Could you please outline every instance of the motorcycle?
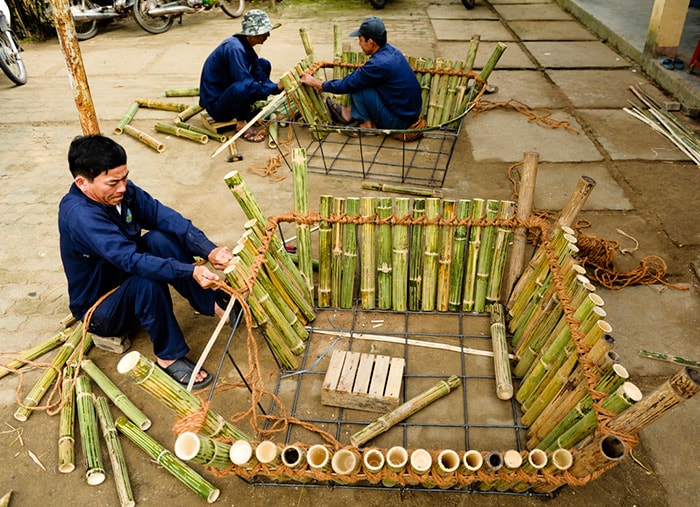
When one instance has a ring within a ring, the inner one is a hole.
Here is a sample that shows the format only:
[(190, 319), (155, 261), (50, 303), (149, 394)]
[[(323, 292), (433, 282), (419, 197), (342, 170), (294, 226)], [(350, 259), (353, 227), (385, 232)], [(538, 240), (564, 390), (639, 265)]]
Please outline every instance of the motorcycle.
[(25, 66), (20, 54), (21, 50), (19, 42), (10, 25), (10, 10), (5, 0), (0, 0), (0, 67), (7, 76), (11, 80), (17, 85), (22, 85), (26, 83), (27, 79), (27, 75)]
[(186, 13), (193, 13), (203, 9), (207, 10), (220, 5), (222, 10), (231, 17), (236, 18), (242, 15), (245, 9), (245, 0), (177, 0), (173, 1), (153, 0), (71, 0), (70, 10), (74, 21), (77, 38), (81, 40), (86, 40), (95, 36), (98, 32), (100, 25), (132, 14), (137, 24), (146, 31), (153, 34), (163, 33), (171, 27), (176, 17)]

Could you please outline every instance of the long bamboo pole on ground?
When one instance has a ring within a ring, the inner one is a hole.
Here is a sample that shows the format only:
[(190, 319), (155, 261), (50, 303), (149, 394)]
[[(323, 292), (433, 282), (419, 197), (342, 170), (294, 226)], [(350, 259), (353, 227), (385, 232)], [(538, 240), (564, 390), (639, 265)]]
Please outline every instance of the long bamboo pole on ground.
[(29, 349), (18, 354), (16, 359), (12, 359), (0, 365), (0, 379), (7, 375), (13, 373), (13, 370), (20, 369), (29, 362), (51, 351), (66, 341), (72, 332), (68, 329), (60, 332), (47, 340)]
[(109, 406), (106, 398), (101, 396), (96, 398), (95, 405), (96, 411), (104, 439), (106, 443), (112, 467), (115, 485), (120, 503), (120, 507), (133, 507), (135, 503), (121, 444), (119, 440), (115, 424), (109, 409)]
[(382, 416), (351, 436), (350, 440), (353, 445), (358, 447), (386, 431), (398, 423), (414, 414), (433, 402), (447, 395), (453, 390), (461, 385), (461, 380), (456, 376), (452, 376), (447, 379), (439, 382), (429, 389), (412, 398), (392, 411)]
[(423, 228), (422, 221), (425, 216), (425, 199), (414, 199), (412, 212), (413, 224), (411, 228), (411, 239), (409, 251), (409, 268), (408, 291), (408, 309), (414, 311), (419, 310), (422, 291), (422, 263), (423, 257), (422, 253), (423, 249)]
[[(342, 277), (343, 269), (343, 249), (345, 233), (345, 224), (337, 221), (332, 224), (332, 250), (331, 273), (330, 298), (330, 305), (335, 308), (340, 307)], [(345, 199), (334, 197), (332, 205), (332, 214), (333, 218), (338, 219), (345, 214)]]
[(464, 276), (466, 260), (467, 244), (467, 239), (469, 235), (469, 227), (463, 222), (469, 218), (471, 210), (471, 200), (461, 199), (456, 203), (456, 218), (459, 224), (455, 228), (453, 240), (453, 250), (452, 255), (453, 263), (450, 273), (450, 280), (449, 311), (459, 311), (462, 303), (462, 290), (464, 283)]
[(409, 244), (409, 226), (403, 222), (411, 218), (409, 209), (410, 203), (408, 198), (398, 198), (394, 199), (394, 216), (398, 221), (392, 228), (392, 310), (402, 312), (406, 310), (408, 294), (407, 288), (408, 276)]
[[(462, 300), (462, 307), (463, 311), (470, 312), (474, 310), (476, 281), (477, 269), (483, 226), (475, 225), (471, 225), (470, 232), (467, 260), (465, 270), (464, 286)], [(485, 216), (485, 200), (478, 198), (472, 199), (471, 218), (474, 222), (481, 219)]]
[(455, 263), (452, 257), (454, 241), (455, 227), (453, 224), (456, 218), (456, 201), (449, 199), (442, 200), (442, 208), (441, 215), (443, 220), (448, 223), (443, 223), (439, 228), (439, 240), (438, 271), (437, 278), (436, 311), (449, 311), (449, 300), (451, 287), (450, 283), (451, 279), (451, 271)]
[(332, 236), (332, 224), (327, 220), (331, 217), (333, 197), (329, 195), (323, 195), (320, 199), (319, 213), (322, 218), (319, 225), (319, 260), (317, 302), (319, 307), (326, 308), (330, 306), (331, 302), (331, 290)]
[[(474, 311), (481, 312), (485, 311), (486, 301), (486, 296), (494, 253), (493, 246), (495, 239), (496, 229), (496, 225), (489, 225), (484, 227), (482, 234), (477, 265), (474, 301)], [(488, 200), (486, 204), (486, 219), (492, 221), (497, 218), (500, 204), (498, 200)]]
[(60, 415), (58, 446), (58, 469), (60, 473), (71, 473), (75, 468), (75, 408), (74, 371), (72, 367), (68, 365), (64, 368), (62, 386), (62, 398), (63, 404)]
[(360, 212), (363, 222), (360, 226), (360, 268), (361, 272), (360, 285), (360, 297), (362, 309), (374, 309), (376, 305), (377, 250), (376, 227), (374, 220), (376, 216), (375, 209), (376, 198), (368, 196), (364, 196), (360, 198)]
[(377, 307), (380, 309), (392, 309), (392, 280), (393, 276), (392, 255), (392, 226), (389, 221), (392, 214), (392, 198), (381, 197), (376, 199), (376, 210), (378, 223), (377, 228), (378, 249), (377, 252)]
[(508, 346), (506, 340), (505, 315), (505, 311), (502, 305), (498, 303), (494, 303), (491, 307), (491, 333), (494, 355), (494, 368), (496, 380), (496, 393), (499, 399), (504, 400), (512, 399), (513, 394), (513, 386), (508, 355)]
[[(294, 179), (294, 195), (295, 211), (302, 216), (308, 214), (308, 201), (307, 168), (306, 151), (301, 148), (296, 148), (292, 150), (292, 168)], [(305, 281), (307, 289), (313, 301), (314, 282), (312, 262), (311, 241), (309, 224), (301, 222), (296, 224), (297, 234), (297, 247), (299, 258), (299, 270)]]
[(435, 309), (437, 288), (438, 268), (439, 229), (438, 220), (440, 216), (440, 199), (434, 198), (427, 198), (425, 204), (425, 225), (423, 228), (424, 239), (423, 244), (423, 268), (422, 281), (421, 310), (426, 311), (431, 311)]
[[(357, 270), (357, 224), (349, 222), (345, 225), (345, 235), (343, 245), (343, 258), (341, 288), (340, 305), (341, 308), (352, 308), (355, 291), (355, 281)], [(347, 198), (345, 203), (347, 217), (351, 220), (358, 218), (360, 210), (360, 198)]]
[(82, 450), (86, 463), (86, 472), (85, 477), (89, 485), (98, 485), (105, 481), (105, 472), (100, 447), (98, 426), (94, 403), (94, 398), (88, 377), (79, 374), (76, 380), (75, 387), (77, 416), (81, 438)]

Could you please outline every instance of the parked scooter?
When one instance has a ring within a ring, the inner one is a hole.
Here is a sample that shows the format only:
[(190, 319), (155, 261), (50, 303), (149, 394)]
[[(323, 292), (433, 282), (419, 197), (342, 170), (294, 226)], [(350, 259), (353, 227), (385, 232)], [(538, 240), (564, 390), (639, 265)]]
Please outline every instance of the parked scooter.
[(134, 0), (133, 15), (135, 20), (139, 26), (148, 32), (155, 34), (162, 33), (170, 29), (176, 17), (186, 13), (193, 13), (221, 6), (222, 10), (233, 19), (242, 15), (245, 9), (245, 0)]
[(92, 38), (97, 34), (100, 27), (105, 25), (116, 19), (127, 17), (133, 8), (134, 0), (70, 0), (70, 8), (78, 40), (86, 40)]
[(22, 85), (26, 83), (27, 79), (27, 75), (25, 66), (20, 54), (21, 50), (19, 42), (11, 28), (10, 21), (10, 11), (8, 6), (4, 0), (0, 0), (0, 67), (5, 74), (17, 85)]

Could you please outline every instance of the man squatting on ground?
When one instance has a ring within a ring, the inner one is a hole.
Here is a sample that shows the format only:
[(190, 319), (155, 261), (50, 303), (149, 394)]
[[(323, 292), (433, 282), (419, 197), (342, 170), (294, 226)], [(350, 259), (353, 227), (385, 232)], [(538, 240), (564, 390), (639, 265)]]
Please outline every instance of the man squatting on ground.
[[(222, 42), (206, 59), (201, 74), (199, 91), (200, 95), (199, 103), (216, 122), (226, 122), (237, 119), (237, 127), (240, 131), (256, 113), (253, 106), (256, 101), (265, 100), (269, 95), (281, 93), (283, 86), (280, 82), (275, 83), (270, 80), (271, 64), (267, 59), (259, 58), (253, 46), (262, 44), (269, 38), (271, 30), (278, 28), (280, 24), (272, 25), (267, 14), (263, 10), (255, 9), (247, 12), (242, 19), (242, 30)], [(265, 133), (251, 126), (241, 136), (249, 142), (262, 142), (265, 138)]]
[[(193, 266), (194, 255), (206, 259), (217, 269), (223, 269), (233, 256), (227, 247), (218, 247), (187, 219), (174, 210), (162, 204), (128, 179), (127, 156), (123, 147), (111, 139), (100, 135), (75, 137), (70, 146), (68, 156), (69, 168), (75, 181), (59, 204), (58, 222), (60, 237), (60, 252), (68, 286), (70, 309), (75, 318), (82, 320), (86, 313), (103, 295), (116, 288), (93, 312), (88, 330), (98, 336), (122, 336), (143, 326), (150, 335), (158, 365), (183, 385), (187, 385), (195, 365), (186, 355), (190, 350), (174, 315), (169, 285), (173, 286), (199, 313), (210, 316), (223, 314), (226, 298), (224, 293), (211, 290), (220, 277), (203, 265)], [(212, 376), (204, 370), (199, 370), (194, 388), (203, 388), (211, 382)]]
[(366, 63), (341, 80), (322, 81), (309, 74), (303, 74), (301, 78), (302, 82), (313, 87), (319, 92), (326, 92), (334, 94), (350, 94), (351, 106), (341, 106), (327, 99), (331, 114), (338, 123), (348, 125), (359, 120), (358, 127), (400, 130), (408, 128), (418, 120), (422, 107), (421, 87), (414, 72), (401, 52), (395, 47), (387, 43), (387, 33), (384, 23), (380, 18), (374, 16), (365, 19), (358, 29), (348, 35), (359, 38), (359, 44), (363, 52), (370, 58)]

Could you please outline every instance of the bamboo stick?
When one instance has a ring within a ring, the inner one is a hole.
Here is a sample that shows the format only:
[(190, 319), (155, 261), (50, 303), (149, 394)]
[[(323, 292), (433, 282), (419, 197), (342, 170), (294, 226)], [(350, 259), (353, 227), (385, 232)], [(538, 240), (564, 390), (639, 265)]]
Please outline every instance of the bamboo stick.
[(257, 459), (255, 457), (254, 448), (250, 442), (243, 440), (239, 440), (230, 445), (229, 458), (234, 465), (239, 466), (247, 470), (253, 469), (258, 463)]
[[(307, 163), (305, 150), (301, 148), (296, 148), (292, 150), (292, 168), (294, 179), (294, 192), (295, 211), (301, 215), (306, 215), (308, 211)], [(296, 226), (297, 234), (297, 252), (299, 256), (299, 270), (306, 283), (306, 287), (313, 301), (314, 282), (312, 264), (311, 261), (311, 239), (310, 235), (309, 224), (301, 222), (297, 222)]]
[[(442, 73), (437, 72), (432, 73), (429, 87), (428, 100), (428, 107), (426, 117), (426, 121), (429, 126), (432, 126), (436, 124), (435, 120), (436, 116), (441, 117), (441, 110), (438, 111), (441, 105), (439, 102), (439, 96), (441, 89), (441, 82), (443, 77)], [(437, 57), (434, 68), (441, 69), (445, 66), (445, 62), (443, 58)]]
[(151, 425), (151, 421), (105, 374), (92, 360), (85, 358), (81, 363), (81, 367), (88, 375), (100, 388), (109, 399), (133, 422), (141, 429), (145, 431), (149, 429)]
[(95, 401), (95, 405), (96, 411), (104, 439), (106, 443), (114, 477), (114, 481), (121, 507), (133, 507), (135, 503), (124, 456), (123, 451), (112, 416), (110, 412), (108, 403), (106, 397), (98, 396)]
[(81, 437), (82, 451), (86, 461), (86, 478), (88, 485), (98, 485), (105, 481), (105, 472), (101, 453), (95, 408), (93, 399), (94, 399), (89, 379), (85, 376), (79, 375), (76, 380), (75, 386), (77, 415)]
[[(345, 226), (345, 235), (343, 245), (343, 259), (341, 289), (340, 304), (340, 308), (352, 308), (354, 295), (357, 260), (357, 224), (348, 222)], [(360, 198), (347, 198), (345, 203), (346, 207), (346, 213), (349, 219), (355, 219), (359, 216), (360, 202)]]
[(506, 49), (507, 45), (499, 41), (494, 49), (489, 59), (479, 74), (479, 78), (469, 91), (463, 103), (465, 105), (461, 108), (462, 112), (479, 94), (503, 53)]
[[(425, 449), (421, 449), (419, 448), (412, 451), (409, 457), (409, 461), (408, 468), (415, 474), (421, 476), (425, 474), (427, 475), (431, 468), (432, 462), (432, 458), (429, 452)], [(427, 488), (433, 488), (437, 485), (431, 481), (424, 481), (422, 485)], [(421, 483), (417, 480), (411, 478), (407, 481), (409, 485), (417, 485)]]
[(312, 45), (310, 41), (309, 33), (307, 28), (302, 27), (299, 30), (300, 37), (302, 41), (305, 52), (309, 62), (312, 64), (316, 62), (314, 50)]
[(452, 200), (442, 200), (442, 220), (446, 222), (439, 226), (439, 244), (438, 267), (437, 283), (436, 306), (436, 311), (449, 311), (449, 306), (451, 272), (454, 262), (452, 256), (454, 241), (455, 228), (454, 224), (456, 217), (456, 201)]
[(360, 212), (363, 222), (360, 226), (360, 269), (361, 273), (360, 284), (360, 297), (362, 309), (375, 309), (376, 303), (377, 250), (376, 227), (374, 221), (376, 219), (375, 206), (376, 200), (374, 197), (364, 196), (360, 198)]
[(480, 34), (473, 34), (471, 38), (469, 47), (465, 62), (464, 69), (466, 73), (472, 70), (477, 54), (478, 48), (480, 41)]
[(307, 452), (307, 460), (310, 470), (322, 474), (327, 473), (331, 468), (332, 455), (328, 448), (324, 445), (318, 444), (310, 446)]
[(627, 455), (627, 450), (623, 441), (617, 435), (606, 435), (595, 442), (581, 449), (577, 449), (576, 458), (569, 472), (575, 477), (580, 478), (589, 477), (595, 472), (623, 459)]
[(458, 83), (460, 79), (460, 74), (464, 64), (460, 61), (454, 61), (452, 67), (454, 74), (447, 76), (447, 84), (443, 110), (441, 117), (437, 123), (441, 124), (445, 123), (459, 114), (455, 109), (455, 105), (459, 105), (461, 101), (461, 98), (459, 94)]
[(460, 199), (456, 205), (456, 219), (460, 225), (456, 226), (454, 233), (453, 244), (453, 251), (452, 255), (453, 263), (450, 273), (450, 288), (449, 303), (448, 307), (450, 311), (457, 311), (461, 308), (462, 294), (462, 288), (464, 284), (464, 276), (466, 260), (467, 240), (469, 233), (469, 228), (464, 222), (469, 218), (470, 214), (471, 200)]
[(680, 365), (687, 366), (691, 368), (700, 368), (700, 362), (691, 360), (676, 356), (672, 356), (667, 354), (649, 351), (641, 349), (638, 354), (642, 357), (668, 362)]
[(206, 144), (209, 139), (206, 135), (186, 129), (180, 128), (174, 125), (158, 123), (154, 127), (156, 131), (182, 138), (202, 144)]
[(201, 134), (222, 143), (227, 140), (227, 136), (216, 132), (207, 128), (200, 127), (187, 123), (178, 116), (175, 122), (175, 126), (179, 128), (189, 130), (196, 133)]
[[(333, 23), (333, 50), (334, 58), (333, 60), (334, 64), (342, 63), (343, 59), (342, 34), (339, 23)], [(333, 70), (333, 79), (342, 79), (344, 76), (342, 67), (338, 65), (334, 65)]]
[[(481, 244), (479, 250), (479, 255), (477, 263), (475, 292), (474, 299), (474, 311), (479, 312), (484, 312), (486, 305), (486, 296), (494, 253), (493, 248), (496, 230), (495, 225), (488, 225), (484, 227), (481, 237)], [(486, 220), (493, 222), (498, 215), (500, 205), (497, 200), (488, 200), (486, 204)]]
[(217, 469), (227, 469), (233, 464), (230, 457), (231, 444), (217, 441), (190, 431), (187, 431), (180, 434), (175, 441), (174, 448), (175, 455), (180, 459), (186, 461), (190, 461)]
[(378, 244), (377, 259), (377, 307), (380, 309), (392, 309), (392, 280), (393, 276), (392, 255), (392, 226), (389, 220), (392, 215), (392, 198), (381, 197), (376, 199), (377, 227)]
[(392, 487), (398, 484), (398, 481), (393, 478), (396, 477), (400, 477), (403, 473), (409, 460), (409, 455), (405, 448), (398, 446), (393, 446), (386, 453), (386, 470), (391, 474), (385, 474), (385, 476), (382, 480), (382, 484), (388, 487)]
[(496, 380), (496, 393), (499, 399), (504, 400), (512, 399), (513, 394), (513, 386), (508, 355), (508, 348), (506, 340), (505, 313), (503, 305), (496, 303), (491, 306), (491, 333), (494, 355), (494, 368)]
[(190, 88), (178, 88), (166, 89), (164, 93), (165, 97), (180, 97), (199, 96), (199, 87), (192, 87)]
[(137, 112), (139, 108), (139, 102), (133, 102), (129, 107), (117, 126), (114, 130), (114, 133), (119, 135), (123, 133), (126, 125), (129, 124)]
[[(507, 225), (501, 224), (496, 227), (496, 233), (493, 251), (493, 259), (489, 276), (485, 299), (487, 305), (494, 304), (502, 300), (501, 291), (507, 259), (510, 247), (512, 234), (512, 227)], [(509, 220), (514, 216), (515, 204), (513, 201), (501, 201), (499, 207), (498, 218), (501, 220)]]
[(375, 448), (365, 449), (362, 455), (362, 466), (368, 481), (371, 484), (378, 484), (381, 480), (381, 475), (385, 466), (386, 461), (384, 455), (380, 449)]
[(72, 330), (68, 329), (60, 332), (43, 342), (18, 354), (16, 359), (10, 360), (0, 366), (0, 379), (5, 376), (24, 366), (29, 362), (49, 352), (66, 341)]
[(60, 415), (58, 446), (58, 469), (60, 473), (71, 473), (75, 468), (75, 441), (74, 437), (75, 419), (75, 407), (74, 372), (72, 366), (66, 366), (63, 373), (62, 390), (62, 400), (63, 404)]
[(319, 227), (319, 269), (317, 298), (318, 306), (325, 309), (331, 305), (331, 282), (333, 251), (332, 247), (333, 227), (328, 220), (331, 216), (333, 200), (333, 197), (329, 195), (322, 195), (320, 201), (319, 213), (322, 218)]
[[(152, 361), (135, 350), (124, 355), (117, 365), (117, 371), (160, 401), (180, 417), (188, 416), (202, 409), (202, 403), (199, 399), (173, 379)], [(207, 410), (199, 433), (210, 437), (250, 440), (249, 436), (245, 434), (214, 411)]]
[(460, 377), (452, 376), (447, 379), (440, 381), (431, 388), (419, 394), (390, 412), (382, 416), (371, 423), (351, 436), (350, 440), (353, 445), (358, 447), (370, 440), (383, 433), (398, 423), (424, 408), (433, 402), (449, 394), (452, 390), (461, 385)]
[(336, 475), (333, 480), (340, 484), (346, 484), (350, 482), (350, 480), (345, 478), (347, 476), (351, 476), (360, 468), (361, 460), (359, 453), (353, 449), (349, 448), (344, 448), (334, 452), (331, 462), (331, 468)]
[(422, 281), (421, 310), (426, 311), (431, 311), (435, 309), (438, 277), (438, 259), (439, 237), (439, 229), (438, 220), (440, 216), (440, 200), (436, 198), (427, 198), (425, 202), (425, 224), (423, 228), (423, 266)]
[[(470, 234), (467, 259), (465, 270), (465, 275), (463, 292), (462, 307), (464, 311), (470, 312), (474, 310), (475, 300), (475, 292), (477, 273), (477, 268), (483, 227), (478, 225), (472, 225), (470, 229)], [(485, 215), (485, 200), (478, 198), (472, 199), (471, 214), (471, 220), (476, 221), (482, 219)]]
[(409, 227), (405, 222), (410, 219), (409, 208), (410, 203), (408, 198), (396, 198), (394, 201), (395, 210), (394, 215), (397, 221), (392, 228), (392, 251), (391, 255), (392, 269), (392, 294), (391, 298), (393, 310), (401, 312), (405, 311), (407, 307), (407, 299), (408, 295), (407, 291), (408, 271), (409, 249)]
[[(202, 111), (203, 111), (203, 107), (198, 104), (193, 104), (188, 107), (176, 115), (174, 122), (180, 126), (179, 124), (186, 122), (186, 121)], [(212, 132), (215, 136), (218, 135), (216, 132)], [(219, 136), (224, 138), (224, 142), (226, 138), (225, 136)]]
[[(332, 308), (340, 308), (343, 267), (344, 258), (343, 253), (345, 230), (346, 225), (336, 220), (332, 225), (332, 255), (330, 295)], [(332, 213), (333, 218), (338, 219), (345, 214), (345, 199), (334, 197), (332, 205), (333, 212)]]
[(408, 309), (414, 311), (419, 310), (421, 306), (422, 284), (422, 274), (423, 270), (422, 265), (423, 256), (420, 254), (423, 250), (423, 222), (425, 215), (425, 199), (415, 199), (413, 203), (413, 212), (412, 210), (413, 224), (411, 230), (411, 241), (409, 251), (409, 268), (408, 291)]
[(136, 102), (141, 107), (162, 110), (180, 112), (186, 110), (189, 106), (188, 104), (180, 103), (168, 102), (157, 100), (141, 99), (137, 99)]
[[(573, 464), (573, 455), (568, 449), (557, 449), (552, 452), (549, 463), (544, 467), (543, 471), (553, 476), (558, 477), (569, 469)], [(533, 484), (532, 490), (538, 493), (552, 493), (566, 483), (563, 481), (555, 484), (545, 482)]]
[(440, 189), (430, 189), (418, 187), (414, 187), (404, 184), (386, 183), (363, 181), (362, 186), (363, 189), (404, 194), (426, 197), (434, 197), (443, 198), (443, 191)]
[(126, 125), (124, 128), (124, 133), (140, 141), (147, 146), (153, 149), (159, 153), (165, 152), (165, 145), (158, 140), (154, 137), (130, 125)]
[(220, 490), (210, 483), (167, 450), (163, 446), (124, 417), (119, 417), (116, 421), (116, 428), (159, 465), (209, 503), (213, 503), (219, 496)]

